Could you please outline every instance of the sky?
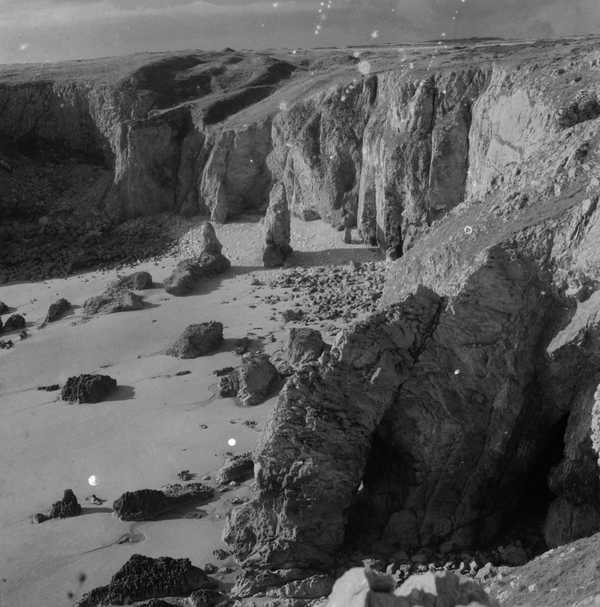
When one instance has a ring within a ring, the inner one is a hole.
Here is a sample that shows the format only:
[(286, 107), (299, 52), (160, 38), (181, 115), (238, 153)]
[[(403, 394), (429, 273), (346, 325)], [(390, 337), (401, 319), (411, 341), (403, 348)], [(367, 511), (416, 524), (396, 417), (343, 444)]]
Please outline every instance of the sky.
[(149, 50), (248, 48), (289, 48), (380, 43), (399, 43), (420, 40), (475, 36), (499, 36), (512, 38), (547, 37), (578, 34), (600, 33), (600, 0), (233, 0), (0, 0), (0, 63), (52, 61), (118, 55)]

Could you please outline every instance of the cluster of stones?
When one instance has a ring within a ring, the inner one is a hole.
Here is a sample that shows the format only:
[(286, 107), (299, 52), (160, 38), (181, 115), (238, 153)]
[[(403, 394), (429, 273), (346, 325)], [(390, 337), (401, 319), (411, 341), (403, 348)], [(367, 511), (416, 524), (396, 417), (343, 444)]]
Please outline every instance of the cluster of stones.
[[(282, 274), (270, 282), (270, 287), (289, 289), (288, 299), (292, 299), (302, 307), (302, 320), (309, 323), (324, 320), (341, 320), (350, 321), (362, 314), (369, 314), (377, 309), (383, 289), (385, 277), (385, 264), (381, 262), (369, 262), (367, 263), (352, 263), (345, 266), (306, 268), (298, 268)], [(283, 299), (276, 296), (268, 296), (264, 299), (269, 303), (277, 303)]]

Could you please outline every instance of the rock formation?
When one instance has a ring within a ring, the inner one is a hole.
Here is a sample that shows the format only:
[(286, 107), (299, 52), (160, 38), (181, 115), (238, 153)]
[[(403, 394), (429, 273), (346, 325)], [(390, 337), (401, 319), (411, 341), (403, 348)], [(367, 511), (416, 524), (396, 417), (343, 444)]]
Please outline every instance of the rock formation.
[(174, 344), (167, 349), (166, 354), (184, 359), (195, 358), (215, 352), (221, 345), (223, 341), (223, 327), (222, 323), (212, 321), (188, 326)]
[(83, 309), (85, 315), (90, 316), (98, 314), (108, 314), (129, 311), (133, 311), (143, 309), (144, 305), (144, 301), (142, 297), (129, 290), (120, 288), (109, 288), (100, 295), (89, 298), (84, 302)]
[(254, 467), (252, 456), (249, 452), (231, 457), (223, 466), (222, 466), (217, 475), (217, 482), (222, 485), (226, 485), (231, 482), (240, 483), (252, 479)]
[(82, 509), (74, 493), (71, 489), (66, 489), (62, 499), (54, 503), (47, 513), (48, 514), (40, 513), (34, 515), (34, 520), (39, 523), (40, 523), (53, 518), (67, 518), (81, 515)]
[(276, 184), (270, 194), (269, 205), (264, 220), (265, 244), (263, 252), (263, 262), (266, 268), (282, 266), (292, 251), (290, 244), (290, 215), (285, 190), (282, 184)]
[(43, 324), (55, 322), (61, 319), (68, 313), (72, 310), (72, 305), (69, 301), (64, 298), (57, 299), (57, 301), (50, 305), (46, 316)]
[(4, 331), (7, 332), (17, 331), (26, 328), (26, 321), (24, 317), (20, 314), (13, 314), (7, 318), (4, 323)]
[(62, 388), (61, 399), (68, 402), (87, 403), (98, 403), (105, 399), (117, 389), (117, 381), (109, 376), (105, 375), (91, 374), (82, 374), (84, 375), (70, 377)]
[(150, 273), (143, 271), (138, 271), (126, 276), (119, 277), (119, 278), (109, 285), (109, 289), (142, 290), (151, 289), (153, 285), (153, 280)]
[(167, 292), (174, 295), (186, 295), (196, 288), (201, 280), (221, 274), (230, 268), (230, 262), (222, 253), (222, 247), (216, 236), (213, 226), (208, 222), (203, 225), (201, 234), (200, 253), (197, 258), (183, 260), (178, 263), (174, 271), (164, 282), (164, 287)]
[(98, 607), (111, 604), (122, 605), (154, 598), (171, 597), (186, 597), (196, 590), (204, 589), (215, 590), (218, 584), (204, 573), (201, 569), (192, 565), (189, 559), (175, 559), (168, 557), (152, 558), (140, 555), (135, 553), (112, 578), (108, 585), (96, 588), (84, 596), (78, 604), (78, 607)]
[(295, 365), (300, 365), (311, 362), (317, 361), (327, 346), (323, 341), (320, 331), (308, 328), (291, 328), (289, 334), (287, 348), (287, 353), (290, 364)]

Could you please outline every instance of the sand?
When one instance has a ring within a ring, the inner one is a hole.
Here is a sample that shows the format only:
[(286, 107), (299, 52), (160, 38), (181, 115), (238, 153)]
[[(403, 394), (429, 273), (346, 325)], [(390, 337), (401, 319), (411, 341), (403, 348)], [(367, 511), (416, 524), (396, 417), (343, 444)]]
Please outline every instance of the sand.
[[(78, 307), (70, 317), (38, 330), (50, 303), (63, 296), (80, 307), (88, 296), (99, 294), (118, 271), (95, 272), (42, 282), (0, 286), (0, 298), (28, 318), (30, 338), (16, 342), (15, 349), (0, 351), (0, 607), (61, 607), (72, 604), (82, 593), (106, 582), (134, 552), (152, 556), (189, 557), (196, 566), (215, 561), (211, 551), (219, 546), (223, 522), (234, 495), (247, 496), (249, 482), (205, 506), (203, 518), (174, 518), (134, 524), (119, 521), (111, 512), (111, 502), (126, 490), (153, 488), (178, 481), (176, 472), (188, 468), (199, 480), (206, 475), (213, 475), (226, 459), (226, 452), (239, 453), (253, 449), (276, 398), (254, 408), (242, 409), (231, 399), (215, 398), (216, 369), (240, 363), (232, 348), (233, 341), (250, 333), (266, 338), (266, 352), (280, 355), (288, 332), (279, 312), (290, 305), (261, 305), (261, 297), (273, 291), (250, 284), (256, 278), (266, 282), (284, 270), (265, 270), (260, 263), (260, 225), (252, 218), (216, 228), (233, 268), (230, 272), (203, 285), (197, 294), (175, 298), (158, 287), (143, 293), (149, 306), (144, 310), (99, 316), (85, 322)], [(343, 245), (340, 235), (321, 222), (294, 222), (292, 245), (298, 252), (294, 260), (301, 265), (343, 264), (350, 260), (371, 261), (376, 256), (363, 245)], [(59, 393), (38, 391), (37, 386), (64, 382), (72, 374), (105, 372), (118, 380), (119, 390), (109, 401), (91, 405), (69, 405), (58, 400)], [(225, 345), (217, 354), (192, 360), (177, 360), (161, 353), (188, 324), (216, 319), (224, 324)], [(80, 517), (33, 524), (30, 515), (46, 510), (68, 488), (72, 488), (85, 510)], [(121, 269), (120, 273), (148, 269), (156, 282), (162, 281), (176, 264), (176, 256)], [(108, 501), (96, 507), (83, 499), (93, 493)], [(138, 542), (118, 544), (119, 537), (134, 532)], [(258, 422), (255, 429), (241, 424), (248, 419)], [(94, 488), (87, 483), (92, 474), (98, 481)], [(238, 442), (232, 449), (226, 442), (232, 437)], [(177, 377), (174, 373), (185, 370), (191, 374)]]

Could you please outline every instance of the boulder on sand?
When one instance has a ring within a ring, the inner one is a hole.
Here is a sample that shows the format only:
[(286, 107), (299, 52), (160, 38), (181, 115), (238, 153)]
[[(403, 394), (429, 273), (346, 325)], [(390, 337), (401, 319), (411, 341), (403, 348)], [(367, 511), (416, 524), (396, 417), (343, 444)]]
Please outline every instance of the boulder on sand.
[(78, 604), (78, 607), (94, 607), (104, 605), (123, 605), (155, 598), (170, 597), (186, 597), (196, 590), (206, 589), (210, 590), (218, 587), (217, 582), (207, 576), (203, 570), (192, 565), (189, 559), (176, 559), (168, 557), (155, 558), (134, 554), (129, 560), (112, 578), (108, 585), (96, 588), (84, 596)]
[(34, 520), (39, 523), (43, 522), (52, 518), (67, 518), (77, 516), (81, 514), (82, 509), (74, 493), (71, 489), (65, 489), (62, 500), (55, 502), (49, 510), (47, 514), (38, 513), (34, 516)]
[(113, 502), (113, 509), (120, 519), (126, 521), (154, 520), (163, 514), (190, 501), (206, 501), (214, 497), (214, 489), (201, 483), (190, 483), (186, 485), (177, 484), (165, 486), (162, 490), (144, 489), (125, 493)]
[(236, 397), (242, 406), (254, 406), (260, 404), (272, 396), (281, 379), (279, 372), (270, 361), (266, 354), (258, 353), (244, 355), (242, 364), (230, 373), (220, 377), (219, 393), (222, 398)]
[(45, 324), (57, 321), (63, 318), (66, 314), (72, 310), (72, 305), (66, 298), (61, 298), (50, 305), (45, 319), (43, 324)]
[(231, 265), (228, 259), (221, 253), (222, 247), (216, 236), (213, 226), (208, 222), (203, 225), (201, 236), (201, 243), (200, 254), (195, 258), (186, 259), (179, 262), (171, 275), (164, 281), (163, 286), (168, 293), (179, 296), (189, 294), (198, 284), (201, 279), (218, 275), (228, 270)]
[(288, 359), (292, 365), (301, 365), (310, 362), (316, 361), (321, 355), (326, 346), (319, 331), (308, 328), (290, 328), (287, 347)]
[(9, 306), (2, 301), (0, 301), (0, 315), (8, 313), (10, 309)]
[(128, 311), (141, 310), (144, 306), (144, 302), (142, 297), (126, 289), (109, 289), (97, 296), (91, 297), (84, 302), (83, 310), (85, 315), (89, 316), (97, 314), (107, 314)]
[(264, 219), (265, 245), (263, 252), (263, 262), (265, 267), (269, 268), (282, 266), (287, 258), (292, 253), (292, 249), (290, 245), (290, 215), (284, 186), (280, 183), (276, 183), (271, 191), (268, 208)]
[(61, 394), (62, 401), (85, 403), (97, 403), (107, 398), (117, 387), (117, 381), (109, 376), (96, 374), (85, 374), (78, 376), (70, 377), (64, 385)]
[(166, 354), (174, 357), (185, 359), (194, 358), (215, 352), (220, 346), (223, 341), (223, 326), (220, 322), (211, 321), (188, 326), (174, 344), (167, 349)]
[(120, 277), (109, 285), (109, 289), (119, 289), (142, 290), (152, 289), (153, 284), (153, 280), (150, 273), (143, 271), (138, 271), (126, 276)]
[(18, 314), (12, 314), (5, 322), (4, 327), (4, 331), (15, 331), (23, 329), (26, 327), (26, 320), (22, 315)]

